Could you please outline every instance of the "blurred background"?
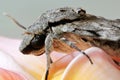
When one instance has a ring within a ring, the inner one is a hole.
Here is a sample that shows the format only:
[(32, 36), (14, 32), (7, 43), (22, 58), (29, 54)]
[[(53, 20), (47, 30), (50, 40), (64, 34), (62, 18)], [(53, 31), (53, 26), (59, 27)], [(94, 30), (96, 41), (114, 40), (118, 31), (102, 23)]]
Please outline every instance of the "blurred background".
[(24, 30), (20, 28), (15, 24), (7, 17), (2, 15), (3, 12), (7, 12), (8, 13), (16, 19), (22, 24), (27, 27), (33, 23), (41, 14), (47, 10), (61, 7), (70, 6), (68, 7), (73, 7), (78, 8), (76, 7), (81, 7), (87, 11), (87, 13), (93, 14), (98, 16), (102, 16), (108, 19), (114, 19), (119, 18), (120, 20), (120, 0), (0, 0), (0, 36), (3, 36), (13, 38), (22, 38), (22, 34), (24, 33)]

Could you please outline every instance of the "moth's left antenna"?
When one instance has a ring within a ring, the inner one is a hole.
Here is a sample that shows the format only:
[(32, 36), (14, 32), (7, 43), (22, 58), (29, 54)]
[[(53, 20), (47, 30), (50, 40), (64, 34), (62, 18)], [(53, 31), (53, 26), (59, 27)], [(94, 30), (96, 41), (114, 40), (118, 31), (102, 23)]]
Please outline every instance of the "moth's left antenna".
[(7, 13), (5, 12), (2, 14), (8, 17), (15, 23), (20, 27), (26, 30), (26, 29), (27, 28), (22, 25), (14, 18), (10, 15)]

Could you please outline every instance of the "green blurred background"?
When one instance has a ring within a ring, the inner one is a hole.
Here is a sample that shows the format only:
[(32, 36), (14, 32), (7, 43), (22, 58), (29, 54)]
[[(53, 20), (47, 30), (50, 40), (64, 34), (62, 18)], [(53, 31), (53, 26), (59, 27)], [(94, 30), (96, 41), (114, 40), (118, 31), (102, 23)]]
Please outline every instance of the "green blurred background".
[(56, 8), (61, 7), (67, 6), (74, 7), (80, 7), (84, 8), (87, 12), (88, 13), (93, 14), (98, 16), (102, 16), (109, 19), (113, 19), (120, 18), (120, 0), (0, 0), (0, 36), (4, 36), (14, 38), (22, 38), (22, 35), (24, 32), (25, 31), (18, 27), (17, 26), (17, 25), (13, 23), (10, 19), (5, 16), (2, 15), (3, 12), (6, 12), (13, 16), (15, 18), (22, 24), (27, 27), (33, 23), (36, 19), (39, 16), (44, 12), (47, 10)]

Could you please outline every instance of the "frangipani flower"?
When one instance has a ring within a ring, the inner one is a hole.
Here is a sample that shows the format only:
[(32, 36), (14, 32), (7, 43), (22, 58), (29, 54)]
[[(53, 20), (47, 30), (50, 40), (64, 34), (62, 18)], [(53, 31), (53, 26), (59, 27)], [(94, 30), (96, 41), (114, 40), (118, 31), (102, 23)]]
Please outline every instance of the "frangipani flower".
[[(86, 50), (85, 51), (91, 58), (94, 64), (90, 64), (89, 60), (82, 54), (81, 53), (76, 51), (70, 54), (66, 54), (60, 53), (53, 51), (51, 54), (51, 55), (53, 62), (51, 65), (49, 76), (48, 75), (49, 80), (119, 80), (120, 78), (120, 72), (119, 68), (113, 61), (110, 56), (108, 56), (105, 52), (98, 48), (94, 47), (93, 47)], [(45, 55), (38, 56), (30, 55), (23, 55), (23, 54), (19, 52), (18, 48), (20, 43), (20, 40), (4, 38), (5, 37), (0, 37), (0, 76), (0, 80), (44, 80), (45, 71), (46, 67), (46, 59)]]

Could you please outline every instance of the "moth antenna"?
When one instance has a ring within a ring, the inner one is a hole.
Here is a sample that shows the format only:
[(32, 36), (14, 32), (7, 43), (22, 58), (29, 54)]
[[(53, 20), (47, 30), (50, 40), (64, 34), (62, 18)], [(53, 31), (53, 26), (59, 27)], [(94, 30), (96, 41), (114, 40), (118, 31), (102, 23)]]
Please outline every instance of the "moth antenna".
[(14, 18), (9, 14), (5, 12), (2, 14), (8, 17), (16, 24), (20, 27), (26, 30), (26, 29), (27, 28), (22, 25)]

